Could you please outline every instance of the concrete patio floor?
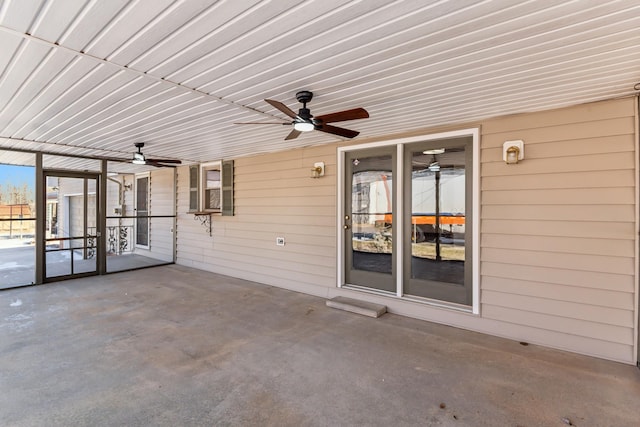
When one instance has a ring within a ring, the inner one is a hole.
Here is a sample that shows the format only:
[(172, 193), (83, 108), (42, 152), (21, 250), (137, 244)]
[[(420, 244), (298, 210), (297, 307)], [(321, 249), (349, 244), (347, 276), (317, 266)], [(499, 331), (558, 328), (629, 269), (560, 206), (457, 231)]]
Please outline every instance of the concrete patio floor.
[(223, 425), (297, 426), (406, 425), (437, 426), (637, 426), (640, 422), (640, 371), (636, 367), (548, 349), (389, 314), (374, 319), (325, 307), (324, 299), (175, 265), (0, 291), (0, 426), (200, 426)]

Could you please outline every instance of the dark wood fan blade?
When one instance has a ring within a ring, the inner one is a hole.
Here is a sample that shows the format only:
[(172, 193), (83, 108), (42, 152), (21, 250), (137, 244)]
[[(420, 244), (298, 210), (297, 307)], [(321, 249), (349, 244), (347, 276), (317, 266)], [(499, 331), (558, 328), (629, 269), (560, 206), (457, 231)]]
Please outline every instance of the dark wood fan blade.
[(293, 129), (285, 138), (285, 140), (289, 140), (297, 138), (301, 133), (301, 132), (295, 129)]
[(288, 116), (292, 118), (296, 118), (297, 114), (282, 103), (278, 101), (273, 100), (265, 99), (265, 101), (282, 112)]
[(342, 128), (326, 124), (324, 123), (316, 127), (316, 130), (341, 136), (348, 138), (353, 138), (361, 132), (350, 130), (351, 129)]
[(146, 165), (157, 167), (167, 167), (173, 168), (177, 167), (173, 164), (149, 160), (150, 159), (146, 160)]
[(318, 116), (315, 117), (315, 120), (320, 121), (324, 123), (328, 123), (345, 121), (359, 119), (368, 118), (369, 116), (368, 112), (362, 108), (357, 108), (355, 109), (347, 110), (339, 112)]
[(183, 163), (179, 160), (175, 159), (148, 159), (147, 157), (146, 162), (149, 163), (158, 163), (175, 164), (179, 164)]

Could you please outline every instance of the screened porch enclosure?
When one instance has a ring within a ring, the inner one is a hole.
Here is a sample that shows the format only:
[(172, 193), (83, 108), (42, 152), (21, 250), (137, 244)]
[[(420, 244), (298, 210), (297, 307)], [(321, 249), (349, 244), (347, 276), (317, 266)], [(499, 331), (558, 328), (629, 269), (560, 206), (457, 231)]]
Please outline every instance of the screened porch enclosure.
[(0, 289), (36, 284), (82, 276), (108, 273), (165, 264), (174, 262), (175, 197), (174, 172), (172, 168), (161, 168), (154, 170), (125, 163), (18, 151), (0, 150), (0, 157), (0, 281)]

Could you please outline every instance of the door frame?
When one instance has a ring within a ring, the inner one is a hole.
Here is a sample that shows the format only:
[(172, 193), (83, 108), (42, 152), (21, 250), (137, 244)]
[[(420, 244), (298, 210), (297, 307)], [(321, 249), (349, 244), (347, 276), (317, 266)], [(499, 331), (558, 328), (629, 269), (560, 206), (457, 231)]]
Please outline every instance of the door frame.
[[(345, 279), (345, 235), (343, 231), (345, 224), (344, 213), (346, 176), (345, 172), (346, 152), (395, 145), (397, 150), (396, 161), (396, 174), (399, 178), (404, 176), (404, 146), (408, 144), (433, 140), (469, 136), (473, 138), (472, 159), (473, 168), (472, 185), (472, 229), (471, 233), (472, 243), (472, 304), (468, 306), (462, 306), (444, 301), (428, 300), (419, 300), (418, 302), (433, 306), (449, 308), (455, 310), (480, 315), (480, 309), (480, 185), (480, 128), (467, 128), (458, 130), (382, 141), (357, 145), (340, 146), (337, 150), (337, 204), (336, 208), (337, 246), (337, 288), (350, 288)], [(403, 264), (404, 254), (402, 242), (398, 241), (395, 253), (397, 270), (396, 275), (396, 291), (395, 298), (417, 301), (403, 296), (403, 289), (404, 271)], [(395, 190), (397, 195), (403, 195), (405, 190), (403, 180), (398, 178)], [(399, 218), (404, 218), (403, 203), (397, 203), (395, 215)], [(396, 228), (396, 236), (404, 236), (403, 221), (397, 221)]]
[[(87, 220), (88, 200), (89, 193), (87, 184), (87, 180), (91, 179), (95, 180), (95, 191), (91, 194), (95, 196), (95, 226), (96, 230), (95, 241), (95, 270), (78, 273), (73, 273), (73, 268), (71, 274), (66, 275), (47, 277), (46, 246), (47, 237), (43, 226), (39, 233), (36, 233), (36, 237), (40, 242), (39, 248), (36, 248), (40, 253), (36, 261), (41, 272), (42, 283), (47, 283), (74, 278), (84, 277), (96, 275), (100, 274), (100, 260), (102, 256), (102, 225), (101, 217), (102, 213), (101, 202), (101, 190), (102, 174), (98, 172), (72, 171), (68, 170), (48, 169), (42, 169), (40, 175), (43, 183), (47, 182), (47, 177), (51, 176), (55, 177), (84, 179), (84, 183), (82, 192), (85, 221)], [(46, 202), (46, 186), (41, 186), (41, 193), (39, 197), (43, 202), (43, 206)], [(85, 230), (81, 238), (87, 239), (86, 227), (86, 221), (84, 225)], [(69, 221), (68, 212), (64, 219), (65, 223)], [(68, 211), (68, 206), (63, 206), (64, 211)], [(67, 196), (78, 195), (78, 193), (74, 193)], [(68, 197), (64, 200), (69, 200)]]

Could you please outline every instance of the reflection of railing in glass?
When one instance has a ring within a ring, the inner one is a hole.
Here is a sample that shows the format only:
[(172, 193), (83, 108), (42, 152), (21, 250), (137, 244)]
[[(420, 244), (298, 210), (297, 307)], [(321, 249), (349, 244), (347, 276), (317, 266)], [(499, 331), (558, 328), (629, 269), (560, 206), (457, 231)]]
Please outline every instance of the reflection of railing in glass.
[[(412, 174), (412, 256), (440, 261), (465, 261), (465, 169), (460, 166), (440, 166), (434, 170), (430, 168), (414, 170)], [(448, 160), (453, 161), (455, 155), (459, 155), (463, 152), (454, 152)]]

